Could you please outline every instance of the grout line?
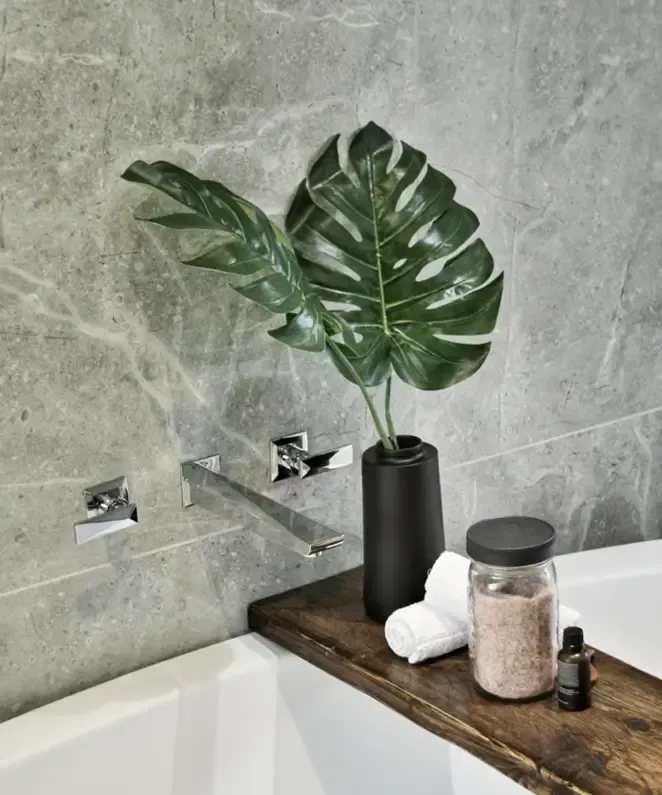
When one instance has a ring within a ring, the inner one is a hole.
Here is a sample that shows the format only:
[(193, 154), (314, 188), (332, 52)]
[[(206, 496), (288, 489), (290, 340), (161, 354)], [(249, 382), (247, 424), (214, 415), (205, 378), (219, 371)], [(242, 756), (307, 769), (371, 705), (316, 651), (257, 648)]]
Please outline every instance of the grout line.
[(569, 438), (616, 425), (619, 423), (652, 415), (662, 411), (662, 407), (657, 407), (617, 418), (578, 430), (571, 431), (552, 437), (488, 455), (457, 464), (451, 465), (440, 469), (441, 473), (449, 472), (476, 464), (485, 462), (509, 455), (524, 451)]
[(0, 599), (18, 595), (22, 593), (62, 582), (92, 573), (107, 568), (112, 568), (116, 562), (129, 562), (194, 544), (216, 536), (227, 535), (240, 531), (245, 528), (241, 524), (228, 529), (219, 530), (187, 539), (183, 541), (145, 551), (120, 560), (112, 560), (79, 570), (48, 579), (11, 589), (0, 594)]
[(89, 482), (89, 478), (67, 477), (56, 477), (44, 481), (18, 482), (4, 482), (0, 483), (0, 489), (23, 488), (27, 489), (32, 487), (81, 485)]
[(195, 544), (195, 543), (207, 540), (216, 536), (224, 535), (228, 535), (244, 529), (244, 525), (240, 524), (227, 529), (218, 530), (177, 542), (155, 549), (147, 550), (132, 556), (126, 560), (139, 560), (157, 554), (170, 551)]
[(48, 579), (11, 589), (0, 594), (0, 599), (18, 595), (22, 593), (55, 584), (99, 570), (112, 566), (110, 562), (106, 562), (80, 570)]

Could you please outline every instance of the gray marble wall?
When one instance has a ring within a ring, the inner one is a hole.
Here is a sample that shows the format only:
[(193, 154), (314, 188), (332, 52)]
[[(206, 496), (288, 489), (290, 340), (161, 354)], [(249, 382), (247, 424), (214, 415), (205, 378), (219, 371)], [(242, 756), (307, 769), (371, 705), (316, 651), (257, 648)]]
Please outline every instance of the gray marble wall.
[[(457, 547), (470, 520), (504, 512), (530, 511), (556, 523), (564, 551), (658, 536), (657, 455), (662, 448), (660, 222), (662, 199), (661, 67), (662, 5), (658, 0), (505, 0), (368, 0), (362, 3), (318, 0), (0, 0), (0, 719), (95, 682), (245, 630), (245, 606), (250, 600), (355, 564), (361, 556), (358, 540), (312, 564), (267, 543), (233, 513), (219, 518), (179, 507), (178, 463), (185, 458), (220, 449), (243, 479), (264, 488), (266, 439), (276, 431), (306, 427), (321, 445), (353, 439), (364, 446), (374, 437), (358, 394), (322, 359), (289, 351), (265, 336), (272, 319), (224, 289), (217, 276), (178, 266), (165, 237), (130, 220), (142, 195), (117, 177), (135, 159), (165, 158), (226, 182), (278, 216), (309, 158), (328, 135), (374, 118), (423, 150), (458, 183), (459, 197), (479, 212), (487, 242), (508, 275), (504, 308), (492, 355), (479, 375), (446, 393), (420, 395), (400, 390), (396, 415), (401, 431), (416, 431), (440, 446), (448, 537)], [(79, 547), (72, 543), (72, 523), (82, 517), (81, 488), (121, 473), (128, 474), (142, 520), (136, 531)], [(270, 493), (355, 534), (360, 533), (357, 467)]]

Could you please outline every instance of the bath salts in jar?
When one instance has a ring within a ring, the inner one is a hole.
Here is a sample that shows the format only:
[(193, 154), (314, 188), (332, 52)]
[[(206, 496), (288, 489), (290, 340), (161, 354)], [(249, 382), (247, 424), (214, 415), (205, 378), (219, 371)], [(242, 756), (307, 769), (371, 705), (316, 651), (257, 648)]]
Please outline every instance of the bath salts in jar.
[(483, 694), (499, 699), (512, 701), (536, 699), (550, 694), (554, 691), (557, 642), (558, 594), (555, 569), (552, 559), (555, 531), (547, 522), (527, 517), (507, 517), (479, 522), (467, 531), (467, 552), (472, 561), (469, 572), (469, 616), (470, 634), (469, 647), (473, 680)]

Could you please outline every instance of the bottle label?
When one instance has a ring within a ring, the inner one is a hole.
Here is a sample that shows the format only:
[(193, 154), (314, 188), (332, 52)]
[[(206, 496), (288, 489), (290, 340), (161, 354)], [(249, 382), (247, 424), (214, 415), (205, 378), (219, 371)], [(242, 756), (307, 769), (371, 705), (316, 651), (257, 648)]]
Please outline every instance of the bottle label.
[(579, 676), (580, 666), (575, 663), (571, 663), (559, 661), (558, 664), (558, 684), (559, 688), (574, 690), (579, 690), (580, 686)]
[(574, 711), (586, 709), (591, 706), (591, 694), (590, 667), (587, 659), (575, 662), (558, 661), (557, 680), (557, 695), (559, 707)]

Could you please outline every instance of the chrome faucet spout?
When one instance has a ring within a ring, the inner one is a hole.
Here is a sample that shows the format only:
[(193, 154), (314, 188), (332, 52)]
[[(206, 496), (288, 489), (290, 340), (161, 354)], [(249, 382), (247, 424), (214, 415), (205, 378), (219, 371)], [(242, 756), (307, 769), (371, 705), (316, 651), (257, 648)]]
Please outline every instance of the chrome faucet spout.
[(269, 539), (306, 557), (316, 557), (342, 544), (344, 540), (344, 535), (234, 481), (221, 473), (220, 455), (214, 455), (209, 457), (184, 463), (181, 468), (182, 482), (182, 499), (184, 507), (196, 504), (216, 514), (230, 503), (260, 521), (256, 529)]

